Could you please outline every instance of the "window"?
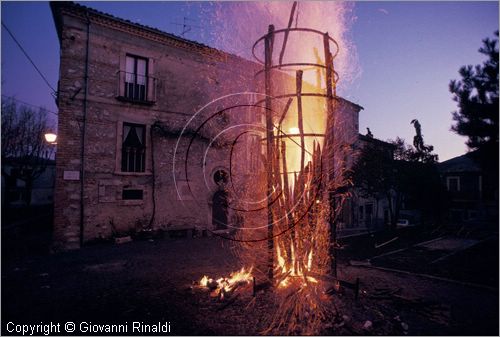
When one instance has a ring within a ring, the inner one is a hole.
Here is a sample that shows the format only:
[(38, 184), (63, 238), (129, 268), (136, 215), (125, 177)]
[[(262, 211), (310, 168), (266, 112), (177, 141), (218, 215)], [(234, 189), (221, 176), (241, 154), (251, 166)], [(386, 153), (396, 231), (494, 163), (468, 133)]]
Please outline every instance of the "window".
[(452, 192), (456, 192), (460, 191), (460, 181), (459, 177), (447, 177), (447, 187), (448, 191)]
[(371, 226), (372, 224), (373, 216), (372, 218), (373, 212), (373, 204), (369, 203), (371, 204), (365, 204), (365, 223), (367, 226)]
[(124, 122), (123, 127), (121, 168), (122, 172), (145, 172), (145, 125), (133, 124)]
[(143, 198), (143, 190), (141, 189), (123, 189), (122, 194), (122, 199), (125, 200), (142, 200)]
[(125, 92), (124, 97), (131, 100), (138, 101), (146, 101), (148, 92), (147, 85), (148, 64), (147, 59), (135, 56), (127, 55), (126, 58), (125, 83)]
[(372, 215), (373, 211), (373, 204), (369, 203), (371, 204), (366, 204), (365, 207), (366, 209), (365, 210), (367, 217), (370, 217)]
[(215, 183), (218, 185), (221, 184), (226, 184), (228, 181), (228, 173), (224, 170), (217, 170), (214, 174), (213, 178)]

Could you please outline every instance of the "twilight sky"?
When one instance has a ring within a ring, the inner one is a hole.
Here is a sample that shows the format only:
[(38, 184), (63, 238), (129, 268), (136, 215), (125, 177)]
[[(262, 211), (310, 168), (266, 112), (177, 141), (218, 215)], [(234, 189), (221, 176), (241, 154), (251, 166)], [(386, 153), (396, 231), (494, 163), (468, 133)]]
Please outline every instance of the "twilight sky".
[[(499, 28), (498, 2), (356, 2), (347, 13), (349, 25), (346, 36), (358, 52), (353, 59), (354, 78), (339, 91), (341, 96), (364, 107), (360, 115), (360, 133), (366, 133), (366, 126), (370, 128), (375, 137), (384, 140), (401, 137), (412, 143), (414, 131), (410, 121), (416, 117), (421, 123), (425, 142), (434, 146), (442, 161), (466, 152), (465, 139), (451, 132), (451, 112), (457, 107), (448, 90), (449, 80), (459, 78), (457, 69), (466, 64), (480, 64), (485, 58), (477, 52), (485, 37), (493, 37), (493, 32)], [(48, 80), (52, 87), (57, 87), (59, 63), (59, 45), (48, 2), (17, 2), (1, 1), (2, 21), (12, 32)], [(199, 27), (186, 34), (186, 38), (219, 47), (213, 33), (215, 23), (207, 19), (207, 14), (216, 10), (212, 3), (172, 2), (84, 2), (88, 6), (142, 24), (180, 35), (182, 27), (171, 23), (182, 23), (184, 15), (194, 21), (187, 21)], [(57, 108), (51, 95), (51, 91), (2, 26), (1, 45), (2, 95), (14, 96), (19, 100), (57, 112)], [(54, 124), (55, 116), (49, 113)]]

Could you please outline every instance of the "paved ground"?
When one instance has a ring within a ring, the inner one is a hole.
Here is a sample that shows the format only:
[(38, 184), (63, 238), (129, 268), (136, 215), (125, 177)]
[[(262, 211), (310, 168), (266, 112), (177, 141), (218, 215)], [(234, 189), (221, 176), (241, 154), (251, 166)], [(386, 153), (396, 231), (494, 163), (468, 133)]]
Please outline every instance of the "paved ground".
[(14, 209), (2, 208), (1, 216), (2, 252), (2, 260), (9, 259), (14, 256), (41, 255), (48, 253), (52, 234), (53, 210), (52, 206), (40, 206), (26, 209)]
[(101, 245), (63, 254), (18, 259), (2, 262), (2, 329), (5, 334), (5, 324), (9, 321), (24, 323), (46, 321), (62, 322), (67, 321), (117, 322), (137, 320), (152, 321), (172, 321), (172, 332), (179, 334), (201, 334), (205, 332), (203, 327), (199, 327), (190, 318), (196, 310), (196, 304), (185, 290), (193, 280), (197, 280), (204, 274), (212, 274), (231, 271), (234, 266), (231, 255), (223, 246), (225, 242), (213, 238), (187, 239), (135, 242), (118, 245)]
[[(375, 269), (360, 267), (347, 266), (342, 269), (342, 274), (352, 278), (360, 277), (363, 294), (359, 302), (362, 309), (356, 307), (351, 309), (354, 320), (361, 321), (369, 318), (375, 325), (375, 334), (404, 334), (400, 326), (401, 321), (408, 325), (407, 333), (411, 335), (498, 335), (498, 291), (493, 291), (478, 287), (474, 287), (410, 274), (398, 273)], [(388, 321), (392, 323), (393, 330), (387, 329)], [(398, 315), (400, 320), (394, 320)]]
[(466, 282), (476, 283), (486, 285), (493, 287), (497, 287), (499, 282), (498, 273), (498, 264), (499, 266), (498, 253), (499, 248), (497, 235), (480, 240), (472, 239), (467, 239), (451, 236), (446, 236), (421, 244), (417, 244), (408, 248), (387, 253), (370, 259), (372, 265), (449, 278)]
[[(78, 251), (55, 255), (19, 256), (2, 257), (2, 334), (7, 334), (6, 325), (9, 321), (21, 324), (47, 322), (85, 321), (96, 323), (119, 323), (135, 321), (153, 322), (170, 321), (172, 334), (190, 335), (237, 334), (259, 334), (262, 330), (262, 318), (270, 307), (266, 302), (268, 295), (257, 295), (256, 306), (250, 308), (251, 296), (241, 297), (229, 306), (217, 302), (205, 293), (195, 292), (188, 286), (203, 275), (225, 275), (241, 267), (231, 253), (227, 241), (215, 238), (184, 239), (180, 238), (133, 242), (120, 245), (95, 245)], [(498, 335), (498, 282), (495, 289), (440, 280), (409, 273), (390, 272), (365, 266), (350, 266), (348, 262), (354, 258), (371, 257), (381, 252), (412, 247), (417, 238), (415, 234), (400, 232), (398, 236), (411, 238), (376, 248), (367, 243), (373, 241), (377, 245), (390, 240), (394, 233), (364, 237), (352, 241), (341, 253), (339, 272), (341, 278), (350, 281), (360, 278), (362, 294), (356, 302), (350, 289), (336, 295), (335, 299), (345, 320), (336, 326), (326, 328), (323, 332), (352, 335), (362, 334), (459, 335)], [(451, 256), (461, 262), (467, 255), (471, 268), (487, 254), (498, 257), (498, 239), (495, 246), (477, 244)], [(498, 262), (495, 268), (484, 271), (498, 278)], [(368, 330), (362, 328), (368, 319), (374, 325)], [(455, 262), (448, 266), (453, 271), (461, 265)], [(448, 250), (457, 249), (457, 245), (448, 244)]]

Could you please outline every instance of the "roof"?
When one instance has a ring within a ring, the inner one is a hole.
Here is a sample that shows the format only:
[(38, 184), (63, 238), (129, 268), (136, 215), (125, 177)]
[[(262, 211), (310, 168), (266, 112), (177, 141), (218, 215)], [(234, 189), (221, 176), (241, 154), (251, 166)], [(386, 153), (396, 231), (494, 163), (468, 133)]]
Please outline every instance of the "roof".
[(353, 106), (359, 111), (363, 110), (365, 109), (361, 106), (346, 99), (339, 96), (334, 97), (339, 101), (347, 103)]
[(473, 159), (475, 152), (471, 152), (457, 157), (455, 157), (438, 164), (439, 171), (443, 173), (449, 173), (470, 172), (480, 172), (482, 171), (479, 163)]
[(81, 14), (90, 18), (94, 15), (99, 17), (123, 24), (128, 26), (137, 28), (150, 33), (157, 35), (203, 50), (209, 51), (239, 59), (248, 62), (252, 62), (237, 55), (225, 52), (201, 43), (191, 40), (189, 40), (173, 34), (165, 32), (156, 28), (141, 24), (140, 24), (106, 13), (97, 10), (71, 1), (51, 1), (50, 5), (56, 28), (59, 40), (61, 42), (61, 35), (62, 25), (60, 16), (62, 10), (66, 10)]
[(370, 137), (362, 134), (358, 134), (358, 139), (362, 141), (368, 142), (381, 146), (387, 147), (393, 149), (395, 148), (395, 145), (388, 142), (383, 141), (376, 138)]

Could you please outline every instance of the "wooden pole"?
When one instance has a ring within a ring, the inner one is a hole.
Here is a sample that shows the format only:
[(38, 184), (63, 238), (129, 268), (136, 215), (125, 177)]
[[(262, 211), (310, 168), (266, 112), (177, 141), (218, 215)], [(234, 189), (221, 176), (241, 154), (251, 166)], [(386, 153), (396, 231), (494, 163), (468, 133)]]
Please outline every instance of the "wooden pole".
[(279, 58), (279, 65), (281, 66), (283, 59), (287, 42), (288, 40), (289, 33), (289, 29), (291, 28), (293, 22), (294, 16), (295, 11), (297, 6), (297, 1), (294, 1), (291, 11), (288, 24), (287, 29), (284, 34), (284, 37), (282, 47)]
[[(307, 180), (305, 169), (305, 143), (303, 122), (302, 103), (302, 98), (301, 94), (302, 90), (302, 84), (303, 70), (296, 70), (296, 89), (298, 120), (297, 120), (300, 137), (301, 155), (299, 179), (298, 183), (302, 189), (297, 196), (301, 196), (302, 200), (301, 207), (302, 209), (307, 203), (306, 196), (307, 196), (305, 184)], [(293, 238), (292, 244), (297, 257), (302, 256), (303, 251), (303, 242), (300, 240), (295, 240), (296, 235)], [(297, 229), (298, 233), (303, 233), (300, 228), (307, 228), (307, 223), (308, 217), (304, 217), (301, 221), (301, 225)], [(301, 259), (295, 257), (295, 270), (298, 270), (299, 266), (303, 267)], [(293, 200), (298, 201), (298, 197)]]
[(333, 94), (333, 61), (330, 49), (329, 36), (326, 32), (323, 37), (326, 72), (326, 80), (327, 110), (327, 129), (326, 127), (327, 136), (325, 140), (327, 146), (324, 148), (328, 151), (324, 151), (327, 162), (328, 171), (326, 176), (328, 196), (330, 208), (329, 216), (330, 232), (330, 245), (331, 267), (332, 275), (337, 278), (337, 252), (336, 248), (337, 234), (336, 211), (335, 194), (333, 190), (335, 179), (335, 150), (334, 146), (335, 132), (335, 118), (333, 104), (334, 97)]
[[(288, 213), (290, 212), (291, 205), (291, 199), (289, 187), (288, 176), (287, 166), (286, 159), (286, 142), (281, 140), (282, 165), (283, 175), (283, 189), (285, 201), (286, 208)], [(290, 225), (293, 220), (293, 218), (290, 219), (291, 215), (291, 214), (287, 214), (290, 220)]]
[(267, 177), (267, 197), (268, 229), (268, 277), (271, 282), (273, 280), (274, 260), (273, 224), (272, 202), (273, 186), (273, 148), (274, 136), (272, 116), (272, 87), (271, 74), (272, 58), (274, 34), (274, 26), (269, 24), (268, 33), (265, 39), (265, 91), (266, 97), (265, 101), (266, 113), (266, 139), (267, 159), (266, 163)]
[(296, 91), (297, 97), (298, 119), (298, 127), (300, 135), (301, 147), (301, 172), (304, 173), (305, 151), (305, 147), (304, 130), (303, 123), (302, 102), (302, 98), (301, 94), (302, 88), (302, 81), (303, 71), (299, 69), (296, 73)]

